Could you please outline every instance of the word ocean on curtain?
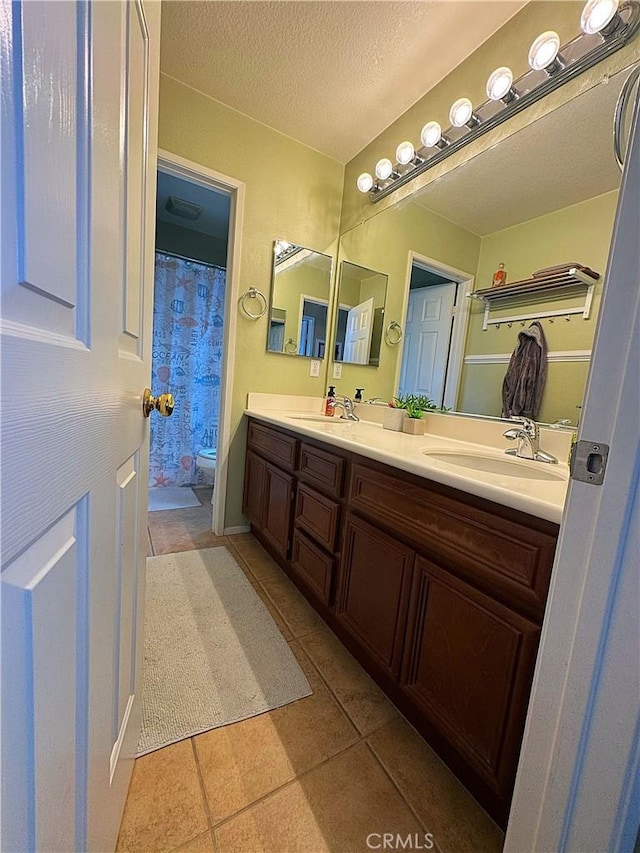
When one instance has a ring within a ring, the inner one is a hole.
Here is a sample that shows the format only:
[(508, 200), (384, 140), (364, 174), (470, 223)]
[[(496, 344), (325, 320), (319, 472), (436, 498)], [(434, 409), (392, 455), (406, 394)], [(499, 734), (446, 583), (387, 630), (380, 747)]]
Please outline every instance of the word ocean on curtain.
[(196, 456), (203, 449), (214, 448), (217, 442), (223, 350), (223, 324), (226, 272), (222, 269), (156, 252), (155, 266), (152, 368), (154, 394), (169, 392), (175, 397), (175, 410), (169, 418), (151, 417), (150, 454), (150, 486), (178, 486), (195, 484), (197, 480)]

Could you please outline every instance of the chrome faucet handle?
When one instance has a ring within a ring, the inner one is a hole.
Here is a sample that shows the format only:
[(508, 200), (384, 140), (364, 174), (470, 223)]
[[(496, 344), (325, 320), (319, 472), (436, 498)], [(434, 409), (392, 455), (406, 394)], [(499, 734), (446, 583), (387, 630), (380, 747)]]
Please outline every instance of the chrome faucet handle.
[(533, 420), (524, 416), (511, 416), (511, 420), (518, 422), (522, 424), (522, 428), (527, 435), (534, 439), (538, 438), (539, 432), (538, 424)]

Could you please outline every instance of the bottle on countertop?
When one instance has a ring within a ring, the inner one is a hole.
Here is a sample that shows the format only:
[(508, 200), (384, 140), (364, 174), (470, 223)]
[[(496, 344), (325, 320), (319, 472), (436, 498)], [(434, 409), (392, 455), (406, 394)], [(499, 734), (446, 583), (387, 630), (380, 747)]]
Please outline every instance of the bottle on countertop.
[(504, 263), (500, 263), (497, 270), (494, 274), (492, 282), (492, 287), (500, 286), (506, 284), (507, 279), (507, 275)]
[(362, 392), (366, 389), (363, 388), (356, 388), (356, 390), (354, 400), (356, 402), (362, 402), (363, 400)]
[(325, 403), (325, 415), (331, 417), (335, 415), (335, 409), (333, 405), (333, 401), (335, 401), (335, 386), (331, 385), (329, 387)]

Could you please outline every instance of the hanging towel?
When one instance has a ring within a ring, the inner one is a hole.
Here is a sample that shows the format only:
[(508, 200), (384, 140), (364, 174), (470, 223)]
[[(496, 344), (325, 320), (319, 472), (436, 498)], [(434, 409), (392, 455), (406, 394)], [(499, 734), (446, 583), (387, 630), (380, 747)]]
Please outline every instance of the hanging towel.
[(513, 416), (523, 416), (533, 419), (537, 417), (546, 381), (547, 367), (547, 345), (542, 326), (538, 321), (534, 321), (529, 328), (518, 333), (518, 344), (511, 357), (502, 388), (502, 416), (506, 418)]

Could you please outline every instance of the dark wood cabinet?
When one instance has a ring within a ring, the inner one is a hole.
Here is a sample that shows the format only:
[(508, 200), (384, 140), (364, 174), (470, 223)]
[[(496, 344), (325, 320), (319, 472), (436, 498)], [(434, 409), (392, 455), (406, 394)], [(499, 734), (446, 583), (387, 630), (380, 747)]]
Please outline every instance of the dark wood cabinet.
[(255, 534), (365, 668), (501, 826), (506, 825), (559, 526), (386, 465), (258, 422), (250, 421), (245, 476), (244, 510)]
[(281, 471), (268, 462), (265, 467), (265, 505), (263, 517), (262, 533), (274, 550), (283, 558), (288, 558), (291, 541), (291, 530), (293, 513), (294, 479), (291, 475)]
[(537, 625), (429, 561), (418, 556), (414, 570), (406, 645), (402, 668), (401, 687), (410, 697), (426, 718), (493, 790), (501, 801), (508, 802), (517, 763), (540, 629)]
[(337, 618), (359, 642), (382, 669), (395, 678), (399, 675), (405, 632), (414, 552), (355, 516), (350, 516), (346, 522), (336, 613)]
[(265, 502), (266, 462), (250, 450), (247, 450), (245, 464), (244, 488), (243, 497), (243, 511), (252, 524), (259, 528), (263, 526)]

